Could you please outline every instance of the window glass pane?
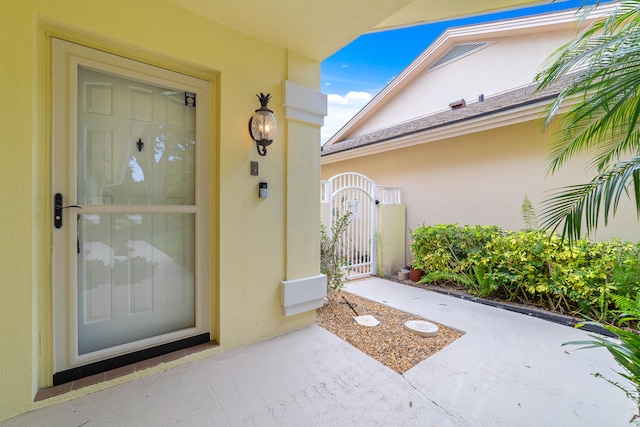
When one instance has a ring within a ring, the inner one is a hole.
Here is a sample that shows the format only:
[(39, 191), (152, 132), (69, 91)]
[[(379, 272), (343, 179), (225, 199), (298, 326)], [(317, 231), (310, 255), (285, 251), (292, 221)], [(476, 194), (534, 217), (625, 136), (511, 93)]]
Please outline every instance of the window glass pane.
[(185, 92), (170, 90), (78, 67), (78, 157), (78, 202), (82, 204), (151, 205), (195, 205), (195, 107), (185, 104)]
[(82, 354), (195, 326), (194, 293), (195, 287), (194, 270), (195, 258), (194, 233), (194, 214), (91, 214), (79, 215), (78, 264), (78, 352)]

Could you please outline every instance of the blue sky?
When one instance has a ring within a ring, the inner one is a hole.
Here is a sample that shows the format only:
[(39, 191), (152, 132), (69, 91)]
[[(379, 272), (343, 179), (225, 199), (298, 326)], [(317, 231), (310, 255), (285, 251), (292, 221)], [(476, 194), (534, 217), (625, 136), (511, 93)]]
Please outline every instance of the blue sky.
[(322, 132), (322, 142), (325, 142), (405, 68), (440, 35), (448, 28), (511, 18), (579, 7), (584, 4), (593, 4), (593, 0), (577, 0), (553, 1), (549, 0), (549, 4), (490, 14), (459, 19), (363, 35), (324, 61), (321, 67), (321, 76), (322, 92), (328, 95), (328, 112)]

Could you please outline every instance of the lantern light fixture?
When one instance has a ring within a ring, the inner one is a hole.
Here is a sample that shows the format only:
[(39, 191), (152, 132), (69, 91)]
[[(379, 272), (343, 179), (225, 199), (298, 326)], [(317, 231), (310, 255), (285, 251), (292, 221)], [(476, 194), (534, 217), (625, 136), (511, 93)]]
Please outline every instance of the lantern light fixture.
[(277, 131), (277, 123), (274, 113), (267, 106), (271, 98), (270, 94), (265, 95), (261, 93), (257, 96), (260, 102), (261, 106), (258, 110), (257, 109), (249, 121), (249, 131), (252, 138), (256, 143), (256, 146), (259, 156), (265, 156), (267, 151), (267, 147), (272, 143)]

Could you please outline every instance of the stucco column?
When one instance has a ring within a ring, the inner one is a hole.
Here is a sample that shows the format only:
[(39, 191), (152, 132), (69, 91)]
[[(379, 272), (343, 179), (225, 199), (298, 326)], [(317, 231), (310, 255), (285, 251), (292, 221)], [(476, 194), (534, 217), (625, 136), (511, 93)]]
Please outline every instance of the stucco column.
[(320, 248), (320, 131), (326, 112), (326, 96), (318, 91), (290, 81), (284, 81), (284, 107), (287, 124), (287, 172), (286, 207), (286, 252), (287, 256), (286, 277), (282, 284), (282, 301), (283, 313), (287, 316), (311, 310), (322, 305), (322, 298), (326, 293), (326, 277), (319, 272)]

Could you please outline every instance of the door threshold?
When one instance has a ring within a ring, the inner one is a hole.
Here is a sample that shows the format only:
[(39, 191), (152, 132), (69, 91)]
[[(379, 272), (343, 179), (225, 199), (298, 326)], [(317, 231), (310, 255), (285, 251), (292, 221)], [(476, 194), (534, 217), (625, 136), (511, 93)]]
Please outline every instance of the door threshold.
[[(96, 363), (71, 370), (64, 371), (60, 373), (54, 374), (54, 386), (39, 389), (34, 399), (34, 403), (89, 386), (108, 381), (126, 375), (179, 359), (218, 346), (217, 341), (208, 341), (210, 338), (208, 333), (187, 339), (192, 340), (199, 338), (200, 342), (188, 342), (188, 346), (183, 346), (179, 348), (174, 347), (169, 350), (158, 353), (158, 349), (186, 342), (184, 340), (145, 350)], [(151, 356), (144, 358), (140, 357), (145, 354)], [(101, 367), (96, 365), (102, 365), (103, 369), (97, 370)], [(81, 369), (84, 375), (80, 374)]]

